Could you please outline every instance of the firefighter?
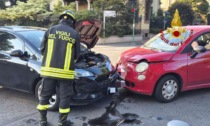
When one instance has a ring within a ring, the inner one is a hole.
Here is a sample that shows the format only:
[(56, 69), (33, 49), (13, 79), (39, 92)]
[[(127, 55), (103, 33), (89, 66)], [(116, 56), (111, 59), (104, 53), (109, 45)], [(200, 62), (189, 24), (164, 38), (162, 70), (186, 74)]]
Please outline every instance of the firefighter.
[(76, 21), (74, 13), (70, 10), (66, 10), (61, 14), (59, 18), (60, 20), (59, 24), (51, 27), (46, 31), (43, 40), (41, 44), (41, 54), (43, 55), (43, 59), (41, 68), (42, 84), (41, 97), (39, 103), (37, 107), (40, 113), (40, 119), (39, 126), (47, 126), (47, 111), (49, 107), (49, 100), (54, 93), (55, 95), (56, 87), (57, 87), (60, 100), (59, 107), (59, 115), (58, 126), (68, 126), (72, 124), (67, 118), (70, 111), (70, 99), (73, 94), (73, 90), (74, 70), (75, 70), (74, 61), (78, 58), (80, 50), (80, 37), (78, 33), (74, 29), (74, 25)]

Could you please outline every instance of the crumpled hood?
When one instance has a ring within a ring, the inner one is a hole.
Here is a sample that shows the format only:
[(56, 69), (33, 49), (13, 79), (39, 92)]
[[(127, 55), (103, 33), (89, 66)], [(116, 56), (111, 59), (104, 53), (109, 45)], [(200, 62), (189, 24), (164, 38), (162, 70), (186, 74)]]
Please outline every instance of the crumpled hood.
[(154, 50), (147, 48), (140, 47), (136, 47), (126, 51), (121, 54), (121, 59), (123, 59), (127, 61), (136, 62), (137, 62), (143, 59), (147, 60), (149, 62), (167, 61), (167, 60), (171, 59), (175, 52), (159, 52), (161, 51)]

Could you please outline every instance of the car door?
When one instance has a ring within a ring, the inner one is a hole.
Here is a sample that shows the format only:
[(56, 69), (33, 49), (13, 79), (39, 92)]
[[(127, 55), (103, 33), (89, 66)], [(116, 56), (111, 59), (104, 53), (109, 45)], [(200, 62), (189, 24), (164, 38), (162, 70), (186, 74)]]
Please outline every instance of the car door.
[(25, 51), (25, 46), (23, 41), (16, 36), (10, 33), (6, 32), (0, 31), (0, 84), (6, 87), (8, 87), (27, 91), (29, 88), (28, 80), (32, 74), (33, 74), (28, 66), (27, 67), (28, 61), (19, 57), (15, 57), (10, 55), (14, 50), (19, 50), (23, 52)]
[(205, 43), (206, 51), (202, 53), (198, 53), (194, 58), (190, 58), (190, 56), (192, 53), (193, 48), (191, 51), (188, 56), (188, 86), (193, 88), (194, 87), (204, 86), (208, 86), (209, 83), (210, 85), (210, 48), (209, 43), (206, 43), (209, 38), (210, 40), (210, 32), (202, 34), (196, 38), (198, 39), (196, 40), (201, 40)]

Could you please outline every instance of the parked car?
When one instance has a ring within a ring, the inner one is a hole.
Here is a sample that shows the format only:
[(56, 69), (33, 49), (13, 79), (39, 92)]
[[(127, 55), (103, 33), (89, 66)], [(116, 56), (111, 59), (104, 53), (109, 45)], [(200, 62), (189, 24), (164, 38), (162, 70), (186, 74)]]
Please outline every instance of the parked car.
[[(149, 95), (153, 95), (158, 101), (163, 102), (169, 102), (173, 101), (177, 97), (180, 92), (189, 90), (202, 88), (206, 88), (210, 87), (210, 27), (210, 26), (185, 26), (177, 28), (169, 28), (150, 39), (142, 45), (138, 47), (133, 48), (122, 53), (119, 60), (117, 64), (117, 69), (120, 74), (121, 78), (125, 79), (125, 87), (129, 90), (138, 93)], [(199, 41), (199, 48), (192, 48), (192, 42)]]
[[(20, 90), (36, 94), (36, 98), (40, 98), (40, 91), (42, 87), (41, 83), (40, 70), (42, 60), (40, 50), (40, 44), (46, 30), (47, 29), (34, 27), (16, 26), (5, 26), (0, 28), (0, 85), (4, 87)], [(118, 73), (115, 72), (113, 66), (110, 61), (108, 57), (102, 54), (93, 52), (94, 51), (89, 50), (94, 47), (98, 39), (98, 35), (100, 31), (101, 27), (101, 23), (96, 20), (85, 20), (77, 23), (76, 30), (80, 33), (81, 37), (81, 55), (76, 61), (75, 68), (76, 66), (75, 75), (74, 90), (75, 94), (71, 100), (71, 105), (83, 105), (91, 103), (98, 100), (102, 98), (108, 94), (108, 90), (112, 88), (114, 82), (118, 76)], [(59, 98), (55, 93), (50, 100), (50, 109), (54, 110), (58, 108)]]

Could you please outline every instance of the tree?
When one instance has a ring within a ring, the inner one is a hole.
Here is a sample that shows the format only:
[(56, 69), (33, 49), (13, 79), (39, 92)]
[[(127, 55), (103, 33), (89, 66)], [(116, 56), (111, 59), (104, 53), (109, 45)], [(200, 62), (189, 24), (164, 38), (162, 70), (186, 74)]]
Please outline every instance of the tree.
[(5, 0), (1, 0), (0, 3), (0, 9), (5, 9), (6, 8), (5, 4)]
[(26, 4), (27, 0), (20, 0), (18, 1), (25, 2)]
[(191, 5), (194, 12), (195, 12), (194, 15), (197, 20), (203, 20), (201, 21), (206, 22), (206, 18), (208, 13), (209, 3), (205, 0), (180, 0), (178, 1), (183, 2)]
[(13, 36), (9, 34), (1, 34), (0, 37), (1, 35), (1, 39), (0, 50), (7, 51), (13, 48), (13, 44), (12, 46), (11, 42), (8, 41), (8, 37), (10, 39), (14, 39), (14, 36)]
[(5, 4), (5, 2), (10, 2), (12, 7), (14, 5), (15, 5), (17, 1), (15, 0), (8, 0), (10, 1), (5, 0), (1, 0), (0, 3), (0, 9), (6, 9), (7, 8)]
[[(163, 31), (163, 26), (164, 22), (163, 21), (164, 19), (163, 14), (163, 10), (159, 9), (158, 8), (157, 15), (153, 14), (151, 14), (150, 21), (150, 33), (152, 33), (156, 34), (160, 32), (162, 29)], [(169, 24), (167, 20), (166, 27), (170, 27), (169, 26), (168, 24)]]
[(50, 16), (51, 24), (52, 25), (59, 23), (58, 22), (58, 18), (61, 13), (65, 10), (70, 10), (74, 12), (76, 15), (76, 7), (75, 2), (71, 2), (73, 3), (67, 5), (67, 3), (64, 7), (62, 1), (61, 0), (57, 2), (59, 3), (55, 5), (54, 6), (54, 7), (52, 15)]
[(176, 9), (178, 9), (181, 19), (183, 25), (192, 25), (194, 17), (194, 11), (192, 10), (192, 6), (190, 4), (183, 2), (175, 2), (175, 3), (171, 5), (171, 6), (168, 10), (173, 18), (173, 14), (174, 14)]
[(17, 4), (12, 7), (8, 8), (5, 9), (7, 10), (1, 10), (0, 13), (0, 18), (11, 20), (14, 20), (18, 18), (22, 18), (34, 20), (36, 19), (37, 20), (43, 20), (43, 18), (41, 18), (41, 14), (42, 15), (46, 13), (48, 13), (48, 8), (49, 0), (28, 0), (28, 2), (26, 3), (18, 1)]
[(127, 34), (131, 34), (132, 32), (131, 28), (129, 26), (132, 22), (133, 17), (133, 13), (131, 12), (132, 8), (131, 6), (128, 6), (128, 4), (126, 4), (124, 0), (111, 0), (107, 1), (103, 0), (95, 0), (93, 3), (93, 8), (97, 16), (100, 20), (103, 20), (103, 10), (112, 10), (116, 11), (116, 17), (106, 17), (106, 37), (110, 36), (111, 35), (115, 35), (122, 36)]
[[(2, 0), (0, 2), (0, 9), (6, 9), (7, 7), (6, 8), (5, 3), (6, 1), (9, 2), (6, 0)], [(16, 5), (17, 1), (17, 0), (10, 0), (8, 1), (12, 4), (10, 6)], [(26, 4), (27, 0), (18, 0), (18, 1), (25, 2)]]
[(58, 4), (54, 5), (53, 13), (55, 14), (59, 14), (63, 12), (65, 10), (70, 10), (76, 12), (75, 9), (76, 11), (76, 6), (74, 2), (68, 5), (63, 6), (62, 1), (58, 1)]
[(11, 4), (11, 6), (15, 5), (17, 1), (18, 0), (9, 0), (9, 1)]
[(63, 0), (63, 2), (67, 5), (68, 5), (73, 2), (75, 2), (75, 0)]
[[(6, 22), (6, 24), (19, 25), (29, 25), (47, 27), (50, 25), (52, 25), (58, 23), (59, 19), (59, 15), (65, 10), (69, 9), (75, 11), (76, 6), (74, 2), (68, 5), (63, 6), (62, 1), (60, 0), (57, 5), (54, 5), (54, 10), (52, 11), (49, 10), (49, 4), (51, 0), (18, 0), (15, 6), (14, 4), (12, 7), (6, 8), (6, 10), (0, 10), (0, 19), (4, 21), (0, 21), (2, 22)], [(2, 24), (5, 25), (5, 23)]]
[(182, 2), (190, 4), (192, 7), (192, 8), (196, 13), (205, 14), (208, 12), (209, 3), (205, 0), (179, 0), (179, 2)]
[[(29, 21), (35, 22), (31, 25), (35, 25), (38, 21), (43, 21), (53, 13), (51, 12), (49, 12), (48, 9), (49, 4), (49, 0), (28, 0), (27, 3), (23, 2), (17, 1), (17, 5), (11, 6), (13, 7), (6, 8), (6, 10), (0, 10), (0, 19), (8, 20), (8, 22), (20, 22), (16, 24), (20, 24), (26, 22), (31, 22)], [(28, 25), (30, 25), (29, 23)]]

